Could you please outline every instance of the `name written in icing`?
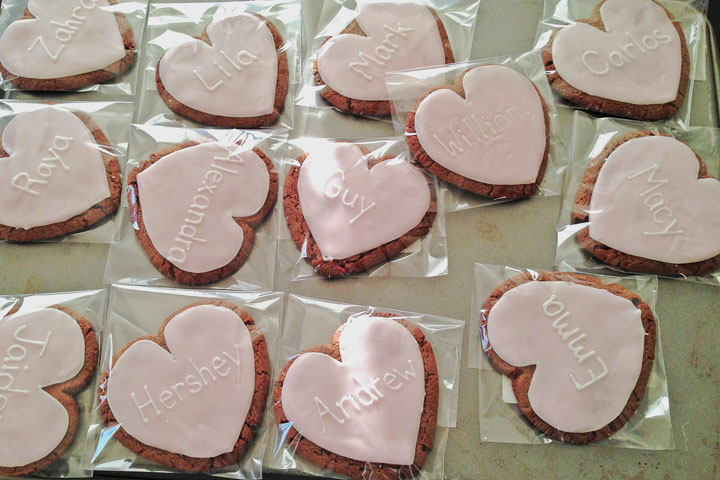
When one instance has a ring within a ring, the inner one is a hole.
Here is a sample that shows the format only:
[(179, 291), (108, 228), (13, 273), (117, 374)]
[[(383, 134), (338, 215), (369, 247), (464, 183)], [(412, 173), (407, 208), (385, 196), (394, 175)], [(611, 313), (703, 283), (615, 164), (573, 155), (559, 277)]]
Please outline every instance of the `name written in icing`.
[[(36, 168), (36, 172), (39, 177), (46, 178), (52, 177), (55, 169), (59, 166), (66, 172), (70, 172), (70, 167), (65, 163), (59, 153), (64, 152), (68, 150), (74, 140), (72, 137), (55, 136), (53, 140), (52, 146), (47, 149), (51, 156), (42, 158), (42, 162), (40, 162)], [(32, 188), (36, 185), (44, 185), (48, 184), (48, 180), (33, 178), (28, 172), (20, 172), (11, 178), (11, 186), (34, 196), (39, 196), (41, 191)]]
[(384, 24), (382, 28), (388, 31), (382, 42), (374, 50), (374, 56), (362, 51), (358, 52), (359, 61), (355, 61), (348, 64), (349, 68), (361, 75), (364, 79), (369, 81), (373, 80), (373, 76), (362, 70), (371, 67), (369, 60), (379, 66), (384, 66), (400, 48), (399, 44), (392, 42), (398, 40), (397, 36), (404, 38), (408, 37), (410, 33), (414, 32), (417, 28), (409, 27), (403, 27), (398, 23), (396, 29)]
[(651, 236), (674, 235), (679, 235), (684, 233), (683, 229), (670, 230), (678, 223), (678, 219), (674, 217), (671, 209), (665, 205), (665, 200), (663, 194), (658, 191), (654, 191), (671, 182), (669, 179), (656, 179), (655, 175), (660, 167), (659, 164), (655, 163), (649, 167), (627, 177), (629, 181), (643, 174), (649, 173), (647, 183), (654, 186), (638, 194), (638, 197), (643, 198), (643, 203), (648, 209), (652, 213), (653, 221), (661, 225), (665, 222), (660, 218), (663, 213), (669, 222), (665, 228), (659, 231), (645, 231), (644, 235)]
[[(343, 187), (342, 183), (345, 179), (345, 175), (340, 169), (329, 176), (324, 186), (323, 192), (325, 196), (332, 199), (337, 198), (342, 194), (341, 200), (342, 204), (352, 209), (356, 209), (358, 205), (360, 210), (358, 214), (349, 220), (349, 224), (353, 224), (363, 215), (377, 205), (374, 201), (366, 207), (366, 198), (364, 195), (354, 194), (352, 200), (348, 201), (348, 197), (351, 193), (349, 189)], [(332, 184), (339, 174), (339, 184)], [(358, 198), (360, 198), (360, 204), (357, 205)]]
[(207, 170), (201, 180), (201, 186), (198, 188), (181, 226), (174, 240), (177, 245), (169, 249), (167, 260), (179, 264), (184, 264), (194, 242), (207, 243), (206, 239), (198, 237), (198, 230), (205, 218), (205, 212), (211, 205), (211, 199), (224, 177), (222, 173), (236, 175), (241, 172), (218, 164), (222, 162), (226, 162), (238, 164), (244, 164), (244, 160), (238, 156), (242, 152), (231, 152), (229, 149), (227, 157), (217, 156), (212, 157), (217, 162), (211, 163), (211, 169)]
[[(619, 50), (614, 50), (608, 54), (607, 62), (597, 58), (602, 56), (598, 51), (592, 50), (585, 51), (582, 56), (583, 65), (592, 73), (598, 75), (605, 75), (610, 72), (610, 65), (620, 68), (636, 60), (636, 56), (638, 52), (645, 55), (648, 50), (653, 51), (657, 49), (660, 44), (666, 44), (671, 42), (671, 37), (656, 29), (652, 33), (652, 35), (644, 35), (639, 42), (631, 32), (625, 32), (625, 34), (631, 41), (625, 44), (619, 46)], [(633, 55), (632, 50), (639, 50)]]
[(503, 112), (496, 115), (491, 119), (479, 113), (480, 118), (474, 113), (464, 116), (460, 123), (451, 125), (447, 128), (445, 138), (453, 138), (445, 142), (438, 134), (433, 134), (433, 138), (453, 157), (465, 152), (464, 142), (470, 149), (474, 144), (481, 144), (500, 137), (505, 132), (511, 129), (522, 116), (531, 117), (530, 113), (521, 105), (507, 107)]
[(35, 39), (26, 50), (30, 53), (38, 44), (50, 59), (56, 63), (61, 53), (74, 38), (77, 33), (84, 24), (87, 18), (82, 14), (83, 10), (90, 11), (94, 10), (100, 0), (79, 0), (79, 6), (74, 7), (70, 18), (63, 23), (51, 19), (50, 24), (58, 27), (55, 32), (53, 37), (59, 44), (54, 47), (55, 49), (54, 54), (50, 49), (43, 36), (41, 35), (35, 38)]
[(369, 383), (364, 384), (353, 375), (353, 380), (358, 386), (357, 390), (341, 397), (334, 405), (339, 410), (334, 412), (323, 400), (316, 396), (314, 399), (322, 427), (322, 434), (327, 433), (323, 417), (328, 414), (333, 420), (342, 425), (351, 418), (349, 406), (358, 412), (362, 411), (362, 407), (368, 407), (384, 398), (389, 392), (383, 393), (377, 384), (391, 391), (396, 391), (417, 377), (412, 360), (408, 359), (408, 369), (394, 369), (380, 377), (371, 378)]
[(592, 350), (586, 353), (581, 353), (586, 349), (581, 345), (575, 345), (581, 340), (587, 337), (586, 333), (581, 333), (571, 340), (567, 340), (577, 333), (581, 332), (580, 326), (566, 332), (569, 323), (561, 323), (564, 319), (570, 316), (570, 312), (565, 310), (565, 305), (555, 299), (558, 297), (554, 293), (542, 306), (543, 312), (550, 318), (557, 317), (552, 323), (552, 327), (560, 337), (564, 341), (568, 341), (567, 345), (572, 352), (578, 363), (581, 364), (586, 360), (594, 356), (596, 360), (603, 370), (598, 376), (591, 368), (586, 369), (591, 379), (583, 384), (579, 383), (574, 374), (570, 373), (569, 375), (577, 390), (580, 391), (591, 385), (606, 376), (608, 372), (608, 368), (602, 358)]
[[(239, 72), (253, 64), (258, 58), (258, 57), (246, 50), (242, 50), (237, 53), (234, 60), (224, 51), (220, 49), (220, 54), (224, 57), (235, 70)], [(224, 79), (217, 80), (215, 83), (211, 84), (202, 75), (199, 69), (193, 69), (193, 73), (202, 83), (208, 91), (214, 91), (225, 83)], [(231, 71), (215, 59), (212, 64), (228, 79), (232, 79), (233, 77)]]

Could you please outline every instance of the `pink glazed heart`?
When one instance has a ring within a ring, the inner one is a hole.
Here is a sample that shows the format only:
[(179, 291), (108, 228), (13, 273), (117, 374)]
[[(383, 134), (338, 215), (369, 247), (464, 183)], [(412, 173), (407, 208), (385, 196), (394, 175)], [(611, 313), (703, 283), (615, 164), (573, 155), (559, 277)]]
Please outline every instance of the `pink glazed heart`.
[(602, 5), (600, 11), (606, 32), (582, 22), (562, 28), (555, 36), (552, 45), (552, 60), (559, 75), (569, 84), (587, 94), (617, 101), (639, 105), (663, 104), (674, 101), (678, 95), (682, 68), (681, 39), (663, 7), (650, 0), (607, 0)]
[(195, 458), (212, 458), (234, 450), (253, 399), (255, 384), (255, 360), (252, 339), (247, 327), (235, 311), (223, 306), (203, 304), (182, 310), (169, 320), (162, 331), (167, 350), (154, 341), (142, 339), (131, 344), (116, 360), (110, 371), (107, 383), (107, 401), (114, 417), (126, 433), (145, 444), (169, 452)]
[(346, 143), (323, 142), (321, 146), (312, 149), (302, 164), (298, 178), (297, 188), (303, 215), (317, 244), (325, 259), (343, 259), (373, 249), (402, 236), (418, 225), (430, 208), (431, 196), (427, 179), (419, 170), (400, 157), (383, 161), (368, 169), (366, 156), (357, 145)]
[(589, 216), (591, 238), (621, 252), (667, 263), (684, 264), (706, 260), (720, 254), (720, 216), (716, 207), (720, 204), (720, 182), (714, 178), (698, 179), (699, 163), (695, 153), (681, 141), (665, 136), (647, 136), (626, 141), (610, 154), (601, 168), (592, 192)]
[(500, 185), (512, 185), (531, 184), (535, 182), (546, 151), (546, 119), (543, 103), (535, 87), (525, 76), (507, 67), (496, 65), (489, 65), (472, 69), (463, 76), (462, 85), (465, 95), (464, 99), (451, 89), (439, 89), (424, 98), (418, 105), (415, 116), (414, 126), (420, 145), (434, 161), (451, 171), (470, 179), (489, 184)]
[(531, 408), (542, 421), (563, 432), (584, 433), (597, 431), (614, 421), (623, 411), (638, 381), (642, 367), (646, 334), (641, 317), (641, 312), (632, 301), (602, 289), (565, 281), (531, 281), (510, 289), (492, 306), (487, 321), (487, 336), (491, 349), (505, 362), (516, 367), (536, 366), (527, 393)]
[(285, 376), (281, 394), (282, 410), (292, 425), (301, 435), (317, 445), (338, 455), (361, 461), (401, 465), (411, 465), (414, 459), (426, 389), (424, 363), (417, 341), (407, 328), (393, 320), (386, 318), (359, 316), (348, 321), (339, 337), (340, 362), (327, 355), (315, 352), (303, 353), (292, 362)]
[(197, 38), (169, 49), (163, 56), (159, 64), (159, 76), (165, 89), (181, 103), (194, 109), (214, 115), (229, 117), (254, 117), (273, 113), (275, 102), (278, 71), (278, 56), (273, 35), (263, 19), (251, 14), (240, 14), (209, 23), (206, 31), (211, 45)]
[(111, 10), (107, 0), (29, 0), (28, 9), (35, 18), (12, 22), (0, 38), (0, 63), (11, 73), (18, 76), (40, 79), (61, 78), (99, 70), (110, 65), (126, 56), (124, 44), (115, 15)]
[(324, 83), (343, 96), (355, 99), (373, 101), (389, 99), (383, 78), (386, 72), (444, 64), (446, 59), (443, 42), (436, 19), (426, 6), (413, 2), (375, 2), (359, 2), (358, 12), (355, 20), (366, 35), (346, 34), (335, 35), (326, 42), (318, 53), (317, 68)]

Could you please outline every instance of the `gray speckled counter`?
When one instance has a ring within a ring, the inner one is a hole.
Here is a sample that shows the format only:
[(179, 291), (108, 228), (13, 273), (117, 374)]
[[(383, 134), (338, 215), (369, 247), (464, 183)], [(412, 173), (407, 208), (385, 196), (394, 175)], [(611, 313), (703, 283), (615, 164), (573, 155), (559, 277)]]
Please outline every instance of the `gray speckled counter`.
[[(557, 444), (532, 446), (480, 442), (477, 415), (478, 388), (477, 371), (467, 369), (462, 358), (458, 426), (450, 432), (445, 461), (447, 478), (619, 478), (638, 479), (661, 478), (720, 479), (720, 417), (717, 403), (720, 396), (720, 288), (694, 283), (660, 279), (657, 306), (670, 394), (670, 405), (677, 450), (660, 452), (602, 447), (580, 447)], [(450, 274), (446, 277), (426, 279), (406, 278), (351, 278), (338, 281), (313, 281), (291, 282), (276, 275), (275, 290), (345, 302), (429, 313), (470, 321), (470, 302), (474, 262), (538, 268), (551, 268), (555, 243), (555, 226), (561, 199), (536, 197), (526, 201), (470, 210), (446, 215)], [(60, 243), (56, 244), (18, 245), (0, 244), (0, 292), (5, 294), (62, 291), (101, 287), (107, 246), (94, 244)], [(542, 7), (542, 1), (522, 0), (482, 0), (472, 58), (481, 58), (522, 52), (531, 48)], [(712, 82), (696, 82), (693, 124), (703, 126), (716, 125), (717, 101)], [(349, 120), (334, 125), (332, 135), (391, 135), (391, 124)], [(321, 1), (304, 1), (306, 37), (315, 31)], [(307, 134), (324, 137), (322, 127), (309, 120)], [(713, 64), (708, 62), (708, 73), (713, 71)], [(513, 19), (506, 24), (498, 19)]]

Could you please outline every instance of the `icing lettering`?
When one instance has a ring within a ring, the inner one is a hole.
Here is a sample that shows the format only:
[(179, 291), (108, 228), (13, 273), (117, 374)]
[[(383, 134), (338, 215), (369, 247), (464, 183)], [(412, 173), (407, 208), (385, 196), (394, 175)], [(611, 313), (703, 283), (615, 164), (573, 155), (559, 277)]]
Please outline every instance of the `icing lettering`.
[[(193, 198), (183, 223), (180, 227), (174, 240), (177, 245), (169, 249), (167, 259), (182, 265), (186, 262), (188, 254), (191, 250), (193, 242), (206, 243), (208, 240), (198, 237), (198, 231), (205, 217), (204, 210), (210, 207), (212, 197), (224, 178), (224, 173), (237, 175), (240, 171), (232, 169), (233, 163), (243, 164), (244, 160), (238, 156), (241, 152), (232, 152), (228, 150), (228, 157), (214, 156), (215, 162), (211, 163), (211, 169), (206, 171), (201, 180), (201, 186), (197, 188), (196, 194)], [(226, 166), (222, 165), (221, 162), (227, 162), (232, 165)]]
[[(356, 209), (356, 206), (359, 207), (359, 213), (349, 220), (349, 224), (354, 224), (360, 217), (371, 209), (377, 204), (374, 202), (370, 203), (370, 205), (366, 206), (366, 197), (357, 193), (352, 194), (349, 189), (343, 187), (342, 183), (345, 179), (345, 174), (339, 170), (328, 177), (323, 190), (325, 196), (332, 199), (341, 197), (342, 204), (352, 209)], [(337, 183), (333, 183), (337, 175), (340, 177)], [(359, 197), (360, 201), (359, 205), (356, 203)], [(350, 195), (352, 195), (352, 199), (350, 199)]]
[(362, 407), (369, 407), (385, 397), (378, 384), (383, 385), (392, 391), (396, 391), (413, 379), (417, 379), (417, 375), (413, 361), (408, 359), (408, 369), (396, 368), (380, 377), (372, 378), (369, 383), (363, 384), (357, 377), (353, 377), (354, 382), (358, 385), (358, 389), (342, 397), (333, 404), (341, 414), (336, 413), (319, 397), (314, 397), (315, 402), (322, 428), (322, 434), (326, 433), (324, 416), (328, 415), (341, 425), (351, 418), (351, 413), (362, 411)]
[[(73, 141), (72, 137), (55, 136), (53, 140), (53, 145), (47, 149), (51, 156), (43, 158), (36, 168), (36, 172), (39, 177), (48, 178), (52, 176), (55, 169), (59, 166), (66, 172), (70, 172), (70, 167), (64, 162), (59, 153), (67, 150)], [(30, 174), (26, 172), (20, 172), (11, 178), (10, 182), (12, 187), (19, 189), (33, 196), (39, 196), (40, 192), (32, 188), (36, 185), (44, 185), (49, 182), (46, 180), (32, 178)]]
[(374, 55), (366, 53), (362, 51), (358, 52), (359, 61), (350, 62), (348, 65), (349, 68), (359, 74), (366, 80), (370, 81), (374, 78), (366, 72), (361, 69), (370, 67), (369, 61), (373, 62), (378, 65), (384, 66), (389, 59), (396, 53), (400, 46), (392, 41), (398, 37), (407, 38), (410, 33), (414, 32), (417, 28), (409, 27), (403, 27), (398, 23), (396, 29), (388, 25), (383, 25), (383, 28), (388, 32), (379, 46), (375, 47), (374, 51)]
[[(598, 356), (594, 350), (584, 353), (585, 347), (576, 343), (588, 336), (581, 332), (579, 326), (567, 332), (568, 323), (561, 323), (564, 319), (570, 316), (570, 312), (565, 310), (564, 304), (556, 300), (557, 296), (553, 293), (549, 299), (542, 304), (542, 308), (545, 315), (551, 318), (557, 317), (552, 323), (552, 327), (563, 341), (568, 341), (567, 345), (569, 350), (572, 351), (578, 363), (582, 363), (590, 357), (595, 356), (595, 360), (599, 363), (602, 368), (602, 373), (596, 374), (590, 367), (586, 370), (591, 379), (583, 384), (578, 381), (573, 373), (569, 374), (570, 378), (578, 391), (582, 390), (599, 380), (607, 375), (608, 369), (605, 363), (600, 356)], [(580, 332), (576, 337), (569, 341), (567, 340), (578, 332)]]
[[(39, 348), (38, 357), (43, 357), (51, 337), (51, 331), (48, 332), (44, 340), (40, 340), (32, 339), (22, 336), (23, 332), (27, 329), (27, 325), (23, 324), (16, 329), (12, 337), (18, 342), (10, 345), (1, 357), (0, 370), (0, 412), (3, 412), (7, 407), (9, 403), (8, 394), (18, 394), (27, 395), (31, 392), (27, 390), (14, 388), (16, 372), (25, 371), (30, 369), (26, 361), (30, 348)], [(0, 417), (0, 429), (1, 427), (2, 417)]]
[(502, 136), (502, 133), (513, 127), (523, 116), (530, 117), (530, 113), (522, 105), (517, 105), (506, 108), (503, 113), (497, 114), (491, 119), (483, 115), (478, 116), (474, 113), (464, 116), (460, 123), (448, 126), (446, 138), (452, 138), (445, 143), (438, 134), (433, 134), (433, 138), (453, 157), (465, 152), (464, 142), (468, 147), (472, 147), (474, 143), (481, 144)]
[(52, 61), (56, 62), (67, 44), (71, 42), (77, 33), (85, 23), (86, 17), (82, 14), (84, 10), (94, 10), (99, 0), (80, 0), (78, 7), (73, 8), (71, 17), (64, 22), (53, 20), (48, 23), (57, 27), (53, 37), (59, 44), (53, 54), (46, 43), (42, 35), (35, 38), (35, 39), (26, 50), (30, 53), (38, 44)]
[(609, 73), (612, 66), (620, 68), (636, 59), (638, 54), (646, 54), (648, 50), (656, 50), (660, 44), (671, 43), (671, 37), (662, 33), (659, 29), (652, 31), (652, 35), (645, 35), (638, 41), (636, 37), (630, 32), (624, 32), (630, 41), (620, 46), (609, 54), (607, 60), (603, 60), (599, 52), (592, 50), (585, 51), (582, 56), (582, 63), (590, 72), (596, 75), (605, 75)]
[(210, 366), (198, 366), (191, 357), (188, 360), (194, 370), (184, 377), (184, 382), (179, 382), (169, 387), (158, 391), (156, 401), (154, 396), (158, 389), (151, 390), (148, 385), (143, 385), (140, 395), (134, 391), (129, 394), (145, 425), (149, 424), (154, 411), (156, 417), (161, 417), (163, 413), (161, 407), (167, 410), (172, 410), (180, 402), (184, 402), (187, 394), (195, 395), (201, 393), (203, 388), (217, 382), (219, 378), (226, 377), (230, 374), (234, 365), (237, 371), (236, 386), (240, 386), (241, 381), (240, 366), (240, 345), (235, 344), (235, 356), (223, 351), (221, 355), (215, 356), (209, 361)]
[(633, 174), (627, 177), (629, 181), (641, 175), (648, 173), (647, 183), (653, 186), (637, 195), (644, 199), (643, 203), (652, 214), (654, 222), (661, 225), (665, 223), (662, 217), (665, 216), (668, 223), (662, 230), (656, 231), (648, 231), (643, 233), (649, 236), (672, 235), (684, 234), (684, 229), (671, 230), (678, 223), (678, 219), (674, 217), (671, 209), (665, 205), (663, 194), (658, 191), (654, 191), (671, 182), (669, 179), (656, 179), (655, 175), (660, 167), (659, 164), (655, 163), (649, 167)]
[[(241, 50), (236, 54), (234, 59), (229, 56), (224, 50), (220, 50), (220, 53), (235, 70), (239, 72), (248, 67), (258, 60), (258, 57), (246, 50)], [(213, 91), (225, 84), (225, 80), (220, 79), (211, 84), (203, 76), (200, 70), (196, 68), (192, 70), (194, 74), (201, 82), (208, 91)], [(232, 73), (224, 66), (217, 61), (214, 61), (213, 64), (220, 72), (224, 76), (228, 79), (232, 79)]]

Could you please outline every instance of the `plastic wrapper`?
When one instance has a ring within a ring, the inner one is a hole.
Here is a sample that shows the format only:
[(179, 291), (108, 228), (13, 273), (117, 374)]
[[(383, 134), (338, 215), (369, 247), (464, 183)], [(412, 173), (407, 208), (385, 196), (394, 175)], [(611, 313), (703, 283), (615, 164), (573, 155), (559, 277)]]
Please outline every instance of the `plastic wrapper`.
[[(172, 111), (159, 95), (156, 82), (157, 66), (160, 59), (169, 48), (185, 43), (201, 35), (207, 25), (211, 22), (242, 13), (248, 13), (260, 15), (271, 21), (278, 30), (283, 39), (284, 43), (278, 53), (286, 53), (289, 72), (287, 93), (283, 107), (277, 120), (267, 127), (276, 128), (281, 127), (292, 128), (294, 111), (294, 93), (300, 74), (299, 47), (301, 23), (300, 12), (300, 3), (293, 0), (281, 0), (279, 1), (261, 1), (182, 3), (154, 2), (149, 5), (147, 28), (147, 42), (139, 63), (140, 74), (137, 116), (135, 122), (180, 127), (203, 128), (204, 125)], [(227, 66), (220, 65), (228, 75)], [(203, 90), (202, 84), (198, 82), (198, 88)], [(212, 82), (209, 75), (207, 80), (202, 81)], [(189, 78), (188, 81), (197, 81)]]
[[(87, 116), (98, 125), (109, 142), (109, 146), (93, 143), (85, 144), (92, 149), (99, 151), (105, 156), (115, 158), (122, 174), (125, 167), (130, 126), (133, 115), (133, 102), (78, 102), (46, 103), (34, 101), (23, 101), (5, 100), (0, 102), (0, 129), (4, 130), (8, 123), (22, 113), (35, 112), (50, 106), (68, 112), (74, 111)], [(54, 241), (92, 243), (109, 243), (119, 214), (117, 212), (100, 220), (89, 228), (78, 232), (53, 238), (45, 241)], [(38, 140), (31, 131), (24, 138), (34, 142)], [(15, 145), (15, 151), (19, 153), (21, 146)], [(32, 172), (35, 176), (40, 174)]]
[[(314, 84), (313, 66), (320, 48), (329, 37), (340, 33), (357, 15), (356, 6), (364, 0), (324, 0), (316, 36), (308, 39), (309, 50), (305, 54), (303, 69), (303, 79), (296, 98), (296, 104), (310, 108), (302, 121), (328, 125), (334, 125), (341, 129), (353, 128), (355, 122), (352, 115), (343, 115), (322, 98), (319, 92), (324, 87)], [(409, 0), (421, 3), (434, 10), (442, 21), (451, 45), (455, 61), (465, 61), (469, 59), (473, 40), (477, 14), (480, 0)], [(342, 130), (333, 130), (328, 133), (332, 136), (341, 134)], [(367, 4), (377, 0), (365, 0)], [(299, 131), (306, 133), (305, 126)]]
[[(399, 254), (389, 260), (370, 267), (366, 270), (351, 274), (355, 276), (384, 277), (392, 276), (407, 277), (431, 277), (447, 274), (448, 262), (444, 211), (441, 198), (437, 193), (437, 181), (423, 173), (430, 187), (431, 192), (429, 212), (435, 212), (435, 218), (428, 233), (408, 246)], [(366, 161), (385, 160), (395, 157), (394, 161), (404, 161), (405, 155), (404, 142), (397, 138), (333, 139), (303, 137), (290, 140), (288, 144), (287, 159), (282, 169), (283, 185), (291, 167), (300, 165), (297, 159), (304, 153), (324, 152), (330, 142), (348, 142), (368, 151), (353, 164), (351, 172), (367, 169)], [(278, 254), (280, 274), (293, 280), (302, 280), (312, 278), (323, 278), (308, 260), (309, 256), (305, 248), (299, 249), (292, 238), (284, 215), (279, 230), (279, 247)], [(348, 193), (347, 199), (356, 193), (344, 187), (339, 192)], [(374, 221), (393, 221), (378, 216)], [(360, 202), (355, 202), (354, 209), (359, 212)], [(334, 190), (338, 185), (329, 185), (329, 191)], [(340, 193), (334, 197), (341, 200)], [(367, 208), (368, 213), (372, 208)]]
[[(431, 343), (437, 364), (439, 385), (439, 403), (434, 448), (430, 451), (422, 470), (413, 474), (412, 478), (426, 479), (443, 478), (444, 459), (448, 430), (456, 426), (459, 372), (464, 321), (422, 314), (405, 312), (382, 308), (347, 304), (290, 295), (286, 307), (281, 344), (276, 362), (277, 370), (274, 381), (290, 360), (297, 356), (299, 352), (310, 347), (330, 343), (334, 333), (342, 324), (359, 316), (371, 315), (375, 313), (390, 313), (419, 327)], [(269, 405), (268, 416), (272, 418), (273, 429), (270, 433), (264, 463), (268, 470), (337, 478), (347, 478), (326, 470), (295, 454), (294, 449), (284, 441), (289, 424), (276, 425), (273, 406)]]
[[(571, 153), (572, 162), (567, 177), (563, 201), (557, 228), (557, 248), (554, 262), (556, 266), (564, 263), (575, 269), (597, 273), (617, 275), (625, 270), (605, 264), (594, 258), (579, 246), (577, 233), (589, 226), (589, 222), (571, 224), (571, 217), (574, 201), (581, 181), (590, 162), (597, 157), (606, 145), (615, 138), (621, 135), (636, 131), (649, 131), (670, 135), (683, 142), (688, 146), (701, 158), (707, 169), (709, 175), (718, 178), (720, 171), (720, 162), (717, 155), (720, 144), (720, 130), (708, 127), (690, 127), (688, 130), (671, 125), (661, 126), (650, 123), (627, 120), (604, 118), (596, 119), (582, 112), (575, 112)], [(672, 276), (667, 278), (681, 279), (716, 285), (720, 285), (720, 269), (706, 275), (698, 276)]]
[[(280, 161), (284, 156), (286, 130), (200, 130), (148, 125), (134, 125), (131, 132), (131, 151), (123, 185), (127, 185), (127, 174), (153, 154), (166, 147), (189, 141), (202, 142), (215, 141), (230, 145), (242, 141), (242, 151), (258, 147), (272, 160), (281, 183)], [(135, 230), (137, 226), (131, 219), (132, 207), (128, 201), (127, 192), (123, 192), (118, 224), (114, 234), (104, 278), (106, 283), (119, 283), (141, 285), (167, 285), (178, 286), (179, 284), (161, 274), (152, 264), (136, 237)], [(275, 264), (277, 233), (277, 221), (274, 217), (283, 197), (278, 193), (275, 205), (268, 216), (254, 229), (255, 235), (254, 243), (247, 259), (237, 272), (209, 286), (212, 288), (233, 289), (268, 289), (272, 287)]]
[[(104, 100), (115, 99), (119, 96), (134, 94), (137, 80), (137, 65), (133, 64), (128, 70), (109, 81), (73, 90), (76, 93), (82, 93), (82, 100)], [(144, 1), (112, 0), (107, 6), (101, 6), (102, 10), (122, 15), (127, 20), (127, 24), (132, 31), (135, 45), (135, 63), (137, 63), (140, 47), (143, 43), (143, 34), (148, 3)], [(23, 18), (29, 0), (4, 0), (0, 12), (0, 36), (13, 21)], [(57, 95), (57, 93), (44, 93), (40, 91), (28, 91), (20, 90), (10, 82), (11, 78), (4, 77), (1, 83), (7, 97), (22, 100), (45, 98), (49, 95)], [(50, 38), (45, 44), (48, 55), (60, 55), (57, 60), (62, 61), (62, 51), (53, 49), (62, 49), (62, 45), (70, 42), (59, 43)], [(65, 24), (75, 28), (83, 28), (79, 26), (75, 23)], [(60, 34), (61, 37), (69, 34)], [(37, 48), (41, 46), (38, 41)], [(72, 18), (67, 20), (73, 22)]]
[[(707, 10), (708, 0), (657, 0), (661, 5), (671, 12), (682, 28), (688, 48), (690, 65), (690, 78), (684, 102), (679, 110), (672, 119), (684, 127), (689, 127), (690, 123), (694, 84), (693, 79), (704, 80), (705, 74), (705, 61), (704, 56), (700, 56), (705, 50), (705, 14)], [(541, 48), (545, 46), (553, 34), (561, 28), (578, 20), (590, 17), (599, 0), (545, 0), (542, 19), (537, 29), (535, 48)], [(581, 108), (563, 99), (560, 95), (556, 95), (558, 104), (577, 108)]]
[[(392, 72), (386, 75), (386, 85), (394, 107), (393, 116), (393, 123), (396, 133), (403, 136), (416, 135), (406, 132), (406, 121), (408, 113), (417, 104), (417, 99), (432, 89), (442, 86), (452, 85), (462, 73), (476, 66), (493, 64), (506, 66), (520, 72), (533, 83), (540, 93), (546, 104), (550, 130), (548, 141), (550, 145), (546, 170), (537, 195), (548, 196), (560, 195), (562, 191), (563, 177), (567, 162), (567, 153), (561, 137), (557, 113), (554, 102), (552, 91), (549, 85), (540, 53), (536, 50), (513, 57), (500, 57), (420, 69)], [(447, 182), (440, 181), (447, 211), (455, 211), (492, 204), (505, 200), (495, 200), (473, 194)]]
[[(28, 295), (8, 295), (0, 296), (0, 318), (4, 317), (12, 311), (19, 314), (23, 314), (53, 306), (63, 306), (75, 312), (89, 322), (94, 328), (98, 343), (99, 349), (98, 355), (102, 355), (102, 342), (105, 317), (105, 311), (107, 300), (106, 289), (82, 291)], [(49, 478), (67, 478), (90, 477), (93, 473), (84, 468), (81, 460), (86, 446), (86, 434), (90, 425), (96, 380), (100, 370), (96, 369), (87, 384), (73, 397), (77, 405), (78, 421), (77, 429), (71, 443), (66, 451), (53, 463), (45, 469), (32, 473), (32, 477)]]
[[(474, 286), (471, 315), (469, 344), (468, 367), (479, 369), (479, 413), (481, 441), (511, 443), (546, 444), (555, 442), (527, 421), (517, 406), (510, 380), (493, 368), (483, 351), (485, 342), (480, 326), (480, 320), (484, 314), (483, 305), (492, 292), (503, 282), (515, 276), (526, 273), (537, 275), (534, 270), (509, 267), (476, 264), (474, 271)], [(622, 428), (607, 439), (589, 445), (656, 450), (674, 449), (675, 445), (669, 409), (669, 400), (661, 341), (660, 322), (655, 311), (658, 286), (657, 276), (637, 276), (623, 277), (598, 276), (603, 282), (619, 284), (637, 293), (653, 312), (656, 322), (656, 338), (655, 357), (644, 397), (632, 416)], [(561, 271), (573, 271), (564, 265)]]
[[(185, 290), (115, 285), (111, 288), (103, 355), (98, 367), (100, 378), (112, 365), (113, 356), (133, 340), (144, 335), (155, 335), (167, 317), (183, 307), (200, 301), (221, 300), (235, 305), (249, 314), (265, 338), (269, 357), (269, 376), (273, 371), (272, 361), (279, 354), (278, 343), (283, 304), (283, 294), (278, 292), (239, 292), (196, 290), (192, 291)], [(106, 425), (99, 414), (99, 402), (106, 402), (105, 397), (98, 399), (97, 388), (93, 391), (94, 395), (91, 425), (88, 434), (87, 446), (83, 458), (83, 465), (89, 470), (143, 474), (151, 472), (174, 473), (178, 472), (144, 458), (127, 449), (114, 437), (118, 424)], [(255, 479), (261, 478), (261, 467), (271, 420), (266, 412), (260, 428), (255, 431), (255, 437), (238, 464), (228, 466), (212, 475), (228, 478)]]

